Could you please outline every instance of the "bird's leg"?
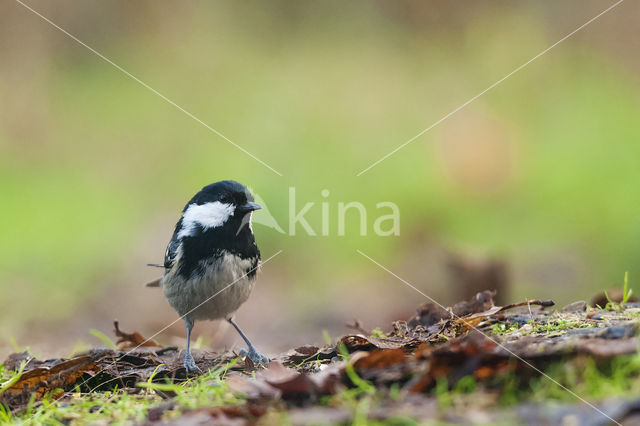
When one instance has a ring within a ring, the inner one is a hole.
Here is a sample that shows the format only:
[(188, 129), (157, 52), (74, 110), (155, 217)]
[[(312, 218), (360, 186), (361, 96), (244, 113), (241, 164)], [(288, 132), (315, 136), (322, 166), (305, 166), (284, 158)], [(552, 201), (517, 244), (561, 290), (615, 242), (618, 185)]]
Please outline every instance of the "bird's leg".
[(194, 324), (193, 320), (187, 319), (189, 318), (184, 318), (185, 323), (187, 332), (187, 343), (186, 352), (184, 358), (184, 366), (188, 374), (193, 372), (202, 373), (195, 363), (190, 351), (190, 343), (191, 331)]
[(248, 350), (243, 349), (240, 353), (241, 356), (248, 356), (255, 364), (264, 365), (270, 361), (269, 358), (259, 353), (255, 348), (250, 341), (235, 322), (232, 317), (227, 319), (227, 320), (237, 331), (248, 346)]

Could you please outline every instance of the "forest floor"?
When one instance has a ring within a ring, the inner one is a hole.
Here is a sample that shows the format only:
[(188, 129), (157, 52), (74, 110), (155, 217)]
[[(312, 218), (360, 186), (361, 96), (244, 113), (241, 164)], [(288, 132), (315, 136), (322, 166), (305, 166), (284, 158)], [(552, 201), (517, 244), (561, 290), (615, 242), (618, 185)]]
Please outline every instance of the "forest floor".
[(420, 306), (412, 319), (396, 321), (386, 329), (365, 330), (357, 321), (349, 326), (354, 332), (322, 347), (304, 345), (274, 357), (266, 368), (233, 354), (194, 350), (194, 359), (205, 374), (188, 377), (182, 365), (184, 352), (175, 347), (161, 347), (137, 333), (124, 333), (115, 322), (116, 344), (104, 335), (105, 346), (64, 359), (37, 360), (27, 352), (13, 354), (0, 365), (0, 422), (19, 424), (102, 424), (115, 422), (140, 424), (433, 424), (610, 424), (640, 421), (640, 364), (638, 326), (640, 319), (640, 303), (630, 302), (626, 288), (617, 302), (609, 300), (592, 307), (581, 300), (558, 310), (550, 300), (532, 300), (502, 307), (494, 305), (491, 292), (486, 291), (446, 309), (431, 302)]

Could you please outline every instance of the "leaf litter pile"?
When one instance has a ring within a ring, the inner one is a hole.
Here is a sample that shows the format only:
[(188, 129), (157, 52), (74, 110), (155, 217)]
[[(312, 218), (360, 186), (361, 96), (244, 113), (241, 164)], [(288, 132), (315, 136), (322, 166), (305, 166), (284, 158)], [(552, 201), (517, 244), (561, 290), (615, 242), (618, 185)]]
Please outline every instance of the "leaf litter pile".
[(72, 424), (119, 422), (153, 424), (285, 424), (370, 423), (415, 424), (433, 421), (455, 423), (556, 424), (602, 424), (640, 420), (640, 359), (637, 332), (640, 302), (615, 303), (609, 300), (605, 307), (590, 308), (586, 302), (576, 302), (558, 310), (550, 300), (531, 300), (506, 306), (494, 306), (492, 291), (483, 291), (470, 300), (445, 308), (432, 303), (422, 304), (410, 320), (393, 322), (387, 330), (367, 330), (357, 321), (347, 327), (356, 331), (327, 346), (300, 346), (274, 358), (265, 369), (233, 354), (194, 350), (194, 359), (205, 374), (188, 378), (182, 365), (183, 352), (175, 347), (161, 347), (137, 333), (125, 333), (115, 321), (118, 349), (97, 348), (68, 359), (36, 360), (26, 352), (11, 354), (0, 367), (0, 421), (27, 424), (57, 423)]

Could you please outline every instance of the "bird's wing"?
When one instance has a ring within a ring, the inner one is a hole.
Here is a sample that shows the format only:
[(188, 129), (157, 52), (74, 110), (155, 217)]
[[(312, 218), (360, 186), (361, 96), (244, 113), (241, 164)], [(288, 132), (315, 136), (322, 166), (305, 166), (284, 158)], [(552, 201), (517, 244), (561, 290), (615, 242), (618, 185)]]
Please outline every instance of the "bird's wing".
[(177, 238), (175, 233), (173, 237), (168, 245), (165, 254), (164, 265), (163, 265), (165, 269), (170, 269), (173, 267), (178, 250), (181, 244), (181, 240)]
[(146, 283), (145, 286), (148, 287), (160, 287), (160, 284), (161, 278), (157, 278), (153, 280)]

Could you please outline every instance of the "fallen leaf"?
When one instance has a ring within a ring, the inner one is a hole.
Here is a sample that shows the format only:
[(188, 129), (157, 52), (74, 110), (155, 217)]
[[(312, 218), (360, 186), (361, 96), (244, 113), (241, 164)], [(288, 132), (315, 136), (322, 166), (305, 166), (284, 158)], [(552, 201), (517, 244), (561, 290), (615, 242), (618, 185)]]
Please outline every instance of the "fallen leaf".
[(399, 349), (375, 350), (371, 352), (366, 356), (359, 359), (353, 363), (355, 369), (358, 370), (367, 369), (386, 368), (406, 361), (409, 359), (406, 353), (402, 349), (398, 348)]
[(25, 370), (16, 383), (7, 389), (2, 395), (2, 401), (10, 406), (19, 406), (28, 403), (33, 394), (37, 398), (41, 398), (47, 393), (57, 389), (66, 389), (73, 385), (82, 377), (85, 372), (94, 370), (96, 366), (96, 360), (90, 356), (86, 355), (67, 360), (60, 360), (52, 366), (47, 366), (42, 363), (35, 362), (31, 364), (32, 368)]
[(484, 311), (471, 314), (463, 317), (459, 317), (454, 320), (454, 324), (463, 326), (467, 329), (471, 329), (477, 327), (485, 318), (510, 309), (518, 307), (537, 305), (544, 307), (554, 306), (555, 303), (551, 300), (529, 300), (512, 304), (505, 306), (493, 306)]
[(408, 349), (417, 347), (422, 342), (415, 339), (390, 338), (385, 339), (366, 337), (359, 335), (348, 335), (341, 338), (338, 345), (343, 344), (349, 352), (362, 351), (366, 351), (376, 349), (393, 349), (404, 348)]
[(281, 392), (264, 381), (249, 377), (243, 374), (227, 374), (225, 381), (232, 392), (235, 392), (245, 394), (248, 398), (253, 400), (261, 398), (276, 399), (280, 397)]
[(119, 338), (116, 344), (118, 345), (118, 349), (122, 349), (137, 348), (142, 346), (151, 347), (159, 347), (160, 345), (154, 341), (150, 339), (145, 339), (141, 334), (137, 332), (129, 333), (122, 332), (119, 328), (119, 322), (115, 319), (114, 324), (114, 331), (115, 335)]
[(283, 363), (290, 366), (297, 366), (302, 363), (308, 361), (314, 361), (329, 360), (335, 357), (337, 354), (335, 347), (328, 347), (320, 348), (310, 345), (295, 348), (282, 355), (277, 358), (282, 360)]
[(445, 319), (451, 319), (452, 315), (450, 311), (435, 303), (428, 302), (417, 308), (417, 315), (408, 321), (408, 326), (413, 328), (419, 325), (426, 327), (436, 324)]
[(455, 317), (460, 317), (480, 312), (483, 312), (488, 310), (494, 306), (493, 298), (495, 295), (495, 291), (486, 290), (476, 294), (471, 300), (457, 303), (451, 309), (451, 311)]

